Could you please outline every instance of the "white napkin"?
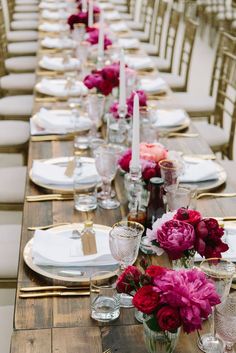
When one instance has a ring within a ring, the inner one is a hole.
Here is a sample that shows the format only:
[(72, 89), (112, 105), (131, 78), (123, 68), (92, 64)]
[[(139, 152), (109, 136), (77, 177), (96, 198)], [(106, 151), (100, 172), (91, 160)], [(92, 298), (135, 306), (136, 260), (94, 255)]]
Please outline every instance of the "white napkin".
[(41, 60), (39, 62), (40, 67), (44, 68), (44, 69), (61, 71), (65, 71), (69, 70), (78, 69), (80, 65), (80, 63), (78, 59), (74, 58), (70, 58), (68, 62), (66, 63), (64, 63), (64, 58), (60, 57), (55, 57), (43, 56)]
[(178, 126), (182, 124), (186, 121), (187, 117), (186, 113), (185, 111), (180, 109), (170, 110), (163, 110), (159, 109), (155, 111), (152, 117), (152, 121), (154, 126), (159, 127), (165, 127)]
[(41, 24), (40, 24), (38, 28), (40, 31), (53, 32), (61, 32), (69, 30), (69, 25), (67, 24), (55, 23), (45, 22)]
[(126, 49), (138, 49), (140, 45), (140, 43), (138, 39), (136, 38), (122, 38), (118, 39), (118, 46), (123, 48)]
[[(73, 177), (69, 177), (65, 175), (66, 166), (60, 166), (42, 162), (43, 161), (34, 160), (31, 172), (32, 178), (39, 182), (51, 185), (51, 184), (56, 185), (62, 185), (73, 186)], [(80, 176), (77, 175), (77, 180), (82, 184), (87, 184), (96, 183), (100, 180), (96, 170), (95, 164), (91, 163), (82, 163)]]
[(41, 41), (41, 45), (44, 47), (49, 48), (64, 49), (75, 48), (76, 46), (76, 42), (73, 40), (69, 38), (62, 38), (64, 39), (58, 38), (46, 37)]
[(114, 265), (118, 262), (111, 256), (109, 245), (109, 234), (101, 230), (96, 230), (96, 239), (97, 253), (92, 255), (83, 255), (82, 248), (82, 244), (80, 239), (75, 240), (70, 238), (72, 234), (72, 230), (68, 230), (63, 232), (56, 232), (37, 230), (34, 235), (32, 249), (33, 262), (38, 265), (47, 266), (95, 266)]
[[(45, 108), (41, 108), (39, 112), (32, 117), (33, 123), (37, 125), (40, 128), (47, 131), (49, 133), (64, 133), (69, 132), (74, 130), (75, 124), (75, 118), (70, 110), (49, 110)], [(88, 130), (91, 128), (92, 123), (90, 119), (86, 117), (81, 116), (76, 119), (76, 129), (81, 131)]]
[(218, 178), (218, 167), (216, 163), (212, 161), (207, 160), (203, 160), (195, 163), (196, 162), (191, 162), (189, 163), (185, 162), (184, 174), (180, 176), (180, 181), (183, 182), (199, 182), (204, 181), (213, 180)]
[(152, 59), (148, 56), (144, 57), (136, 56), (125, 56), (125, 62), (130, 68), (138, 70), (141, 69), (145, 69), (154, 68), (154, 63)]
[[(117, 23), (111, 24), (110, 27), (111, 31), (116, 32), (118, 32), (127, 31), (129, 28), (125, 22), (119, 22)], [(100, 3), (99, 7), (101, 5)]]
[(167, 83), (161, 78), (158, 78), (154, 79), (141, 79), (140, 82), (139, 89), (143, 90), (148, 93), (156, 93), (163, 92), (167, 91), (168, 87)]
[(66, 97), (69, 95), (77, 96), (78, 95), (86, 95), (88, 91), (87, 87), (85, 86), (83, 82), (79, 81), (76, 81), (74, 85), (68, 89), (69, 88), (66, 88), (67, 81), (64, 79), (50, 79), (44, 78), (38, 83), (37, 83), (35, 87), (38, 92), (49, 95), (60, 97)]
[(70, 15), (66, 12), (62, 10), (60, 11), (56, 11), (58, 12), (54, 11), (44, 10), (42, 12), (42, 18), (46, 19), (55, 20), (67, 19), (69, 16)]
[(120, 14), (116, 11), (111, 11), (109, 12), (104, 12), (104, 18), (107, 20), (112, 20), (110, 21), (115, 20), (120, 20), (121, 18)]
[(103, 10), (113, 10), (114, 8), (113, 4), (107, 2), (107, 3), (100, 2), (99, 4), (99, 8)]
[(42, 9), (52, 9), (54, 10), (63, 9), (67, 7), (67, 3), (61, 2), (49, 2), (43, 1), (39, 4), (39, 8)]

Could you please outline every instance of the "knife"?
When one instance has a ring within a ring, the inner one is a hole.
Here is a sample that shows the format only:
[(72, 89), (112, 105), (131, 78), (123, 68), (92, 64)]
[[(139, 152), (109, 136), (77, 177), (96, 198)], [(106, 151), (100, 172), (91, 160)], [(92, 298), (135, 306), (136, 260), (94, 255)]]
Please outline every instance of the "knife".
[(20, 294), (19, 297), (24, 299), (29, 298), (36, 298), (47, 297), (51, 297), (70, 296), (88, 296), (90, 295), (90, 291), (88, 290), (86, 291), (67, 291), (57, 292), (59, 291), (48, 292), (38, 293), (40, 292), (32, 293)]
[(56, 286), (47, 286), (29, 287), (24, 287), (20, 288), (20, 291), (23, 292), (43, 291), (58, 290), (78, 290), (82, 291), (86, 289), (89, 289), (89, 287), (87, 286), (82, 287), (74, 286), (69, 287), (65, 286), (59, 286), (54, 285)]

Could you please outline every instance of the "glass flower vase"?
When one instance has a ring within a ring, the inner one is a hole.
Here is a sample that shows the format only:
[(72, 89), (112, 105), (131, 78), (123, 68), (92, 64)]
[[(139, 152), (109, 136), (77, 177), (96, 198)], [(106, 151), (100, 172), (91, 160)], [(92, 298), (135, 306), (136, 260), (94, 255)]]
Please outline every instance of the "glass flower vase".
[(144, 334), (144, 339), (147, 350), (148, 353), (172, 353), (174, 350), (176, 346), (180, 331), (180, 327), (175, 334), (168, 331), (154, 331), (149, 328), (146, 321), (143, 322)]
[(172, 268), (175, 270), (190, 269), (194, 267), (194, 261), (195, 251), (191, 251), (191, 254), (187, 255), (189, 256), (184, 256), (179, 259), (175, 260), (172, 260)]

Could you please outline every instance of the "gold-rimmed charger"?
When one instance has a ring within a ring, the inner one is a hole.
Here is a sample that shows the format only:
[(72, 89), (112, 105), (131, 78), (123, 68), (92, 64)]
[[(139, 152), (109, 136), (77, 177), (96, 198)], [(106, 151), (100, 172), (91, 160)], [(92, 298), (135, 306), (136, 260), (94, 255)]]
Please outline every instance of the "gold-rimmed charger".
[[(26, 264), (29, 268), (38, 274), (44, 277), (62, 282), (67, 282), (78, 283), (82, 285), (88, 285), (90, 276), (94, 273), (102, 270), (106, 270), (111, 271), (111, 274), (115, 274), (118, 269), (118, 264), (114, 265), (98, 266), (75, 266), (71, 267), (63, 266), (65, 267), (55, 266), (40, 266), (35, 264), (34, 261), (32, 251), (33, 241), (33, 237), (26, 245), (23, 252), (23, 257)], [(71, 224), (58, 227), (52, 228), (47, 232), (54, 232), (58, 233), (58, 237), (62, 232), (68, 231), (72, 231), (77, 228), (80, 232), (83, 228), (82, 222), (77, 224)], [(107, 238), (107, 241), (109, 241), (109, 233), (112, 228), (104, 225), (94, 224), (93, 228), (97, 236), (103, 236)], [(78, 275), (79, 271), (84, 273), (82, 275)]]
[[(32, 182), (37, 185), (47, 190), (54, 191), (60, 193), (67, 193), (65, 194), (73, 193), (73, 185), (68, 185), (48, 184), (44, 183), (36, 179), (32, 174), (32, 167), (29, 172), (29, 176)], [(66, 166), (70, 160), (71, 161), (74, 157), (57, 157), (59, 158), (44, 159), (39, 161), (46, 163), (44, 164), (62, 165)], [(80, 157), (81, 163), (88, 164), (93, 164), (95, 163), (94, 158), (88, 157)], [(80, 191), (87, 190), (89, 185), (85, 185), (85, 187), (80, 189), (82, 190)], [(99, 186), (101, 185), (99, 182)]]

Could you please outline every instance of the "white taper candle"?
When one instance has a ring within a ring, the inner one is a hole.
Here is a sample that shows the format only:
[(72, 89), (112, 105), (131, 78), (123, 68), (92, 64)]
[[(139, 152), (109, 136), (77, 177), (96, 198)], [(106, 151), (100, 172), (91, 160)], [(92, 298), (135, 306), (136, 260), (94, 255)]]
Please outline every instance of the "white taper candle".
[(100, 12), (99, 30), (99, 34), (98, 51), (98, 55), (99, 57), (103, 57), (104, 55), (104, 18), (103, 11)]
[(82, 11), (85, 12), (87, 11), (87, 0), (82, 0)]
[(136, 169), (140, 168), (140, 126), (139, 107), (139, 97), (137, 93), (136, 92), (134, 97), (133, 114), (133, 120), (132, 139), (132, 156), (131, 160), (130, 165), (131, 168)]
[(120, 66), (119, 83), (119, 107), (120, 109), (124, 109), (126, 105), (126, 90), (125, 67), (124, 52), (122, 48), (120, 55)]
[(88, 26), (91, 27), (93, 26), (93, 0), (90, 0), (89, 3), (88, 18)]

